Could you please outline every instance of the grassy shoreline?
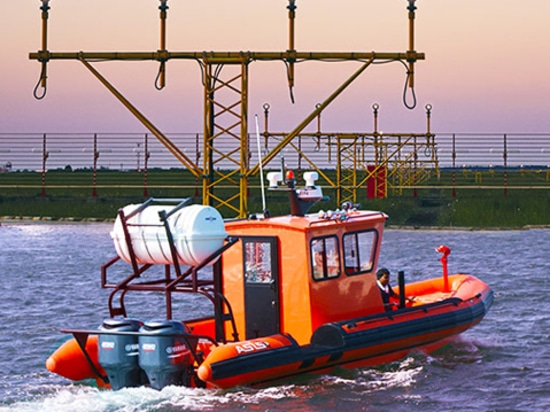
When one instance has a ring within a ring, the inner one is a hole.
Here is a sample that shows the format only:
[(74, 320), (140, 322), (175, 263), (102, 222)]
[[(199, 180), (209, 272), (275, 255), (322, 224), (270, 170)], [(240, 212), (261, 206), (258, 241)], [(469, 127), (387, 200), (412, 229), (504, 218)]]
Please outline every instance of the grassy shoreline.
[[(501, 193), (478, 192), (479, 196), (475, 195), (451, 197), (443, 194), (436, 196), (402, 196), (383, 199), (362, 199), (362, 209), (379, 210), (389, 215), (387, 227), (430, 228), (450, 229), (455, 228), (472, 228), (476, 229), (550, 227), (550, 193), (536, 193), (526, 190), (513, 192), (504, 197)], [(66, 196), (60, 197), (12, 197), (0, 196), (0, 221), (29, 222), (112, 222), (116, 217), (118, 209), (132, 203), (143, 203), (145, 197), (117, 197), (92, 199)], [(267, 198), (267, 205), (272, 215), (288, 214), (288, 203), (285, 197)], [(251, 196), (249, 200), (250, 211), (261, 211), (261, 199)], [(311, 211), (337, 209), (332, 202), (316, 204)], [(193, 198), (193, 203), (201, 203), (201, 198)]]
[[(407, 188), (397, 193), (389, 187), (388, 197), (381, 199), (367, 199), (366, 187), (357, 189), (357, 202), (361, 204), (361, 208), (382, 211), (389, 216), (387, 227), (488, 228), (507, 228), (546, 227), (550, 224), (550, 176), (518, 169), (509, 171), (504, 176), (502, 171), (484, 171), (482, 183), (494, 186), (480, 186), (478, 181), (482, 179), (473, 173), (454, 173), (444, 170), (438, 177), (432, 176), (417, 189)], [(71, 171), (57, 170), (47, 172), (47, 185), (41, 186), (41, 173), (27, 172), (0, 173), (0, 219), (18, 221), (113, 221), (119, 209), (130, 203), (142, 203), (147, 197), (162, 198), (178, 198), (191, 197), (194, 203), (202, 203), (200, 182), (188, 172), (180, 170), (150, 170), (148, 176), (148, 185), (144, 186), (144, 174), (138, 171), (131, 172), (101, 171), (97, 177), (98, 188), (89, 185), (92, 176), (90, 171)], [(286, 214), (289, 210), (288, 199), (285, 193), (268, 191), (266, 195), (267, 205), (272, 215)], [(332, 200), (316, 204), (311, 211), (326, 210), (335, 210), (336, 189), (319, 181), (326, 195)], [(262, 210), (262, 199), (259, 187), (249, 186), (248, 211), (254, 213)], [(236, 188), (216, 187), (216, 195), (221, 199), (235, 198)], [(236, 211), (220, 208), (220, 213), (226, 218), (235, 217)], [(509, 186), (499, 186), (505, 180)]]

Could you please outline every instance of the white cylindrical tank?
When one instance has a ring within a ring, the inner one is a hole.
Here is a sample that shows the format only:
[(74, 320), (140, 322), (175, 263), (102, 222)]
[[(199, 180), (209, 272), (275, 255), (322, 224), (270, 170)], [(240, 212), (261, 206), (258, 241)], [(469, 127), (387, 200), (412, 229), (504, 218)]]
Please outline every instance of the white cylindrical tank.
[[(169, 225), (180, 264), (197, 265), (222, 246), (227, 235), (222, 217), (216, 209), (210, 206), (198, 205), (191, 205), (182, 208), (168, 218)], [(159, 217), (159, 211), (165, 210), (169, 214), (174, 206), (162, 205), (152, 205), (127, 220), (128, 230), (133, 248), (138, 264), (169, 264), (173, 263), (166, 231)], [(132, 263), (120, 216), (118, 216), (111, 234), (118, 256), (127, 262)], [(124, 215), (128, 215), (142, 205), (132, 204), (123, 208)]]

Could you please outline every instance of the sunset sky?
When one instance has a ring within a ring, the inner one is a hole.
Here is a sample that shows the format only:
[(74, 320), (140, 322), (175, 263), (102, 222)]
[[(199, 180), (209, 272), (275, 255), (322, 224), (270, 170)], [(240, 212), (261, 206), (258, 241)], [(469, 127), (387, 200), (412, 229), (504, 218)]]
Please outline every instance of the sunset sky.
[[(388, 132), (424, 132), (426, 123), (424, 106), (429, 103), (433, 106), (432, 131), (436, 133), (491, 132), (550, 132), (550, 2), (546, 0), (416, 0), (416, 50), (426, 54), (426, 59), (416, 64), (416, 95), (419, 103), (415, 110), (406, 109), (401, 101), (406, 72), (399, 63), (372, 66), (323, 113), (323, 129), (327, 131), (371, 131), (373, 126), (371, 105), (376, 101), (380, 106), (379, 129)], [(36, 52), (41, 46), (40, 0), (3, 0), (1, 10), (0, 41), (2, 56), (0, 63), (0, 133), (109, 132), (134, 132), (146, 130), (89, 72), (81, 63), (74, 61), (51, 61), (48, 65), (47, 96), (39, 102), (33, 98), (32, 91), (39, 78), (40, 63), (28, 59), (29, 52)], [(169, 51), (285, 51), (288, 47), (288, 0), (169, 0), (167, 46)], [(295, 48), (299, 51), (353, 51), (404, 52), (408, 47), (407, 0), (297, 0)], [(51, 0), (48, 47), (49, 51), (156, 51), (159, 47), (159, 0)], [(164, 132), (202, 132), (202, 90), (199, 66), (195, 61), (171, 60), (167, 66), (167, 87), (159, 92), (153, 87), (158, 67), (157, 62), (104, 62), (94, 64), (124, 95)], [(302, 63), (296, 66), (295, 105), (290, 102), (284, 65), (280, 62), (252, 62), (249, 68), (250, 84), (249, 117), (263, 113), (262, 105), (267, 102), (271, 105), (271, 130), (289, 131), (359, 67), (359, 63)]]

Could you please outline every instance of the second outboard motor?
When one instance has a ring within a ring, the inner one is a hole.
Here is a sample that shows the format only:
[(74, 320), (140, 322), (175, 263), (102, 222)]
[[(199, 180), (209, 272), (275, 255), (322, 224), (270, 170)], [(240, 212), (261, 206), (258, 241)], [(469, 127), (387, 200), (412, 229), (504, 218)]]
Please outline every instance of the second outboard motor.
[[(138, 360), (139, 348), (137, 335), (109, 334), (100, 334), (98, 341), (98, 356), (99, 362), (107, 373), (112, 389), (117, 390), (126, 387), (136, 387), (141, 385), (141, 373)], [(102, 331), (125, 332), (138, 332), (143, 322), (133, 319), (117, 318), (105, 319), (100, 328)]]
[(188, 386), (190, 377), (188, 373), (189, 367), (193, 362), (190, 350), (181, 334), (188, 332), (187, 328), (180, 322), (168, 320), (153, 320), (145, 323), (140, 329), (139, 344), (139, 362), (140, 366), (146, 373), (152, 388), (159, 390), (168, 385), (184, 385)]

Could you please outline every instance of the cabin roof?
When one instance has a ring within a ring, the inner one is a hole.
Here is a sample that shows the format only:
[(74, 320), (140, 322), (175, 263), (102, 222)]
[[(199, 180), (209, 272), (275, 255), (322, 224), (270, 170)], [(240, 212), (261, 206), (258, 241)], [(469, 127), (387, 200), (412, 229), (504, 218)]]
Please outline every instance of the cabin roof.
[[(349, 211), (345, 213), (345, 217), (343, 217), (342, 212), (325, 212), (324, 218), (321, 213), (308, 214), (304, 216), (297, 216), (287, 215), (256, 219), (251, 219), (229, 220), (225, 222), (226, 228), (233, 231), (237, 231), (241, 228), (265, 227), (268, 226), (274, 228), (299, 230), (304, 231), (311, 231), (317, 228), (321, 228), (325, 229), (334, 226), (362, 224), (360, 225), (373, 225), (382, 221), (386, 221), (388, 217), (385, 213), (378, 211), (359, 210), (355, 211)], [(328, 217), (328, 213), (332, 213), (332, 217)]]

